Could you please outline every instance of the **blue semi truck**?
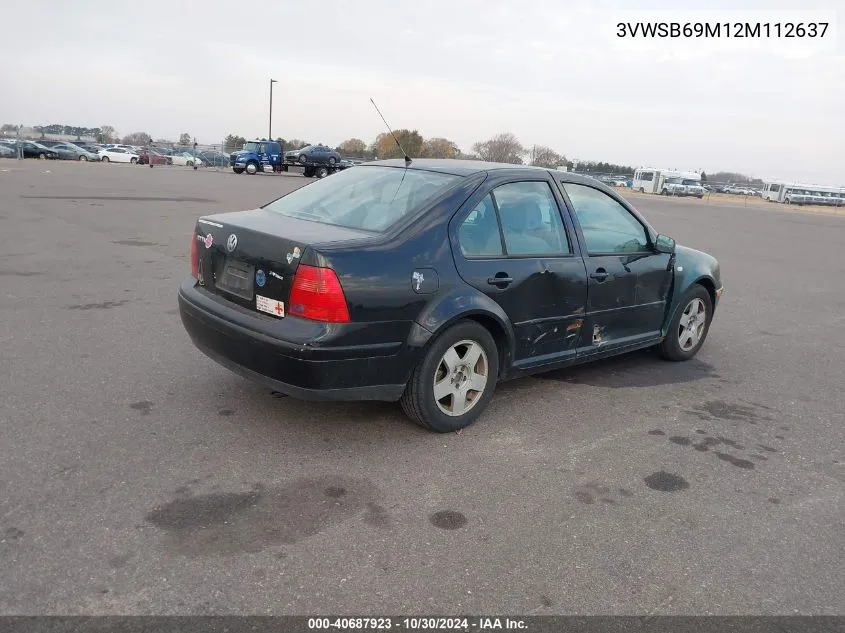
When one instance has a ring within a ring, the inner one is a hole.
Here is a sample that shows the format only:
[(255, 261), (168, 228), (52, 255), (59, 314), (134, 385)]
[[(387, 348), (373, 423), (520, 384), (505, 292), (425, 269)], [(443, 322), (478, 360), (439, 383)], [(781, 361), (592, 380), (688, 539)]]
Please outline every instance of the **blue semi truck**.
[[(232, 153), (230, 157), (230, 165), (236, 174), (246, 173), (251, 175), (260, 172), (287, 172), (292, 165), (286, 163), (285, 154), (279, 142), (265, 139), (260, 139), (247, 142), (242, 149)], [(294, 167), (301, 168), (304, 176), (322, 178), (336, 171), (352, 167), (352, 162), (342, 160), (336, 163), (325, 163), (313, 161), (298, 161)]]

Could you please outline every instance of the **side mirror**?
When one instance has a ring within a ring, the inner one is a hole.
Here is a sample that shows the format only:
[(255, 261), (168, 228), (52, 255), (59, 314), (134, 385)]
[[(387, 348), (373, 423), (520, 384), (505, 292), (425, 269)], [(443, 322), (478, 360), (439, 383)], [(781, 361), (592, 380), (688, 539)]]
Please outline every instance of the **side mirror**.
[(671, 254), (675, 252), (676, 243), (674, 239), (668, 236), (662, 234), (657, 236), (654, 246), (656, 251), (660, 253), (666, 253)]

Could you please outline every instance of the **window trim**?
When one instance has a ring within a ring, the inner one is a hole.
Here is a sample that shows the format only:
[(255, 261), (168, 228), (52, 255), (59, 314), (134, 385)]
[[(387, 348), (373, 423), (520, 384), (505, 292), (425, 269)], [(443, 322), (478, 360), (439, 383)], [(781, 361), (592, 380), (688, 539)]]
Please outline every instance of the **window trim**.
[[(460, 212), (455, 216), (460, 218), (456, 226), (455, 239), (460, 255), (467, 261), (538, 259), (566, 259), (581, 256), (576, 251), (574, 242), (570, 235), (565, 218), (564, 212), (568, 211), (565, 206), (561, 208), (561, 202), (555, 194), (555, 188), (548, 178), (538, 177), (525, 178), (511, 177), (507, 179), (492, 185), (476, 200), (470, 203), (466, 212)], [(570, 252), (526, 254), (508, 254), (498, 203), (494, 194), (495, 190), (510, 184), (516, 184), (524, 182), (540, 182), (546, 184), (549, 189), (550, 197), (554, 202), (557, 209), (561, 228)], [(460, 230), (466, 220), (481, 202), (489, 196), (493, 203), (502, 251), (500, 255), (466, 255), (461, 247)]]
[[(582, 245), (582, 253), (585, 258), (615, 256), (623, 257), (634, 256), (652, 255), (657, 253), (651, 227), (635, 212), (628, 208), (626, 204), (591, 184), (576, 182), (572, 181), (568, 182), (562, 179), (556, 179), (560, 190), (568, 208), (579, 239)], [(603, 251), (591, 252), (588, 247), (581, 223), (578, 217), (573, 203), (566, 190), (566, 185), (575, 185), (591, 189), (611, 199), (633, 218), (643, 230), (650, 250), (644, 251), (613, 251), (607, 252)]]

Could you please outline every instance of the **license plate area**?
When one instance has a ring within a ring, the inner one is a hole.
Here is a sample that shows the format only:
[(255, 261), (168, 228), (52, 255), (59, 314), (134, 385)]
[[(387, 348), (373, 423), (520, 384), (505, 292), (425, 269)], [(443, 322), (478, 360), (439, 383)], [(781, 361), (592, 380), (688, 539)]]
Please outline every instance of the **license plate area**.
[(217, 288), (223, 291), (249, 301), (253, 300), (254, 294), (254, 287), (253, 283), (255, 272), (255, 266), (238, 260), (227, 258), (224, 262), (222, 272), (216, 282)]

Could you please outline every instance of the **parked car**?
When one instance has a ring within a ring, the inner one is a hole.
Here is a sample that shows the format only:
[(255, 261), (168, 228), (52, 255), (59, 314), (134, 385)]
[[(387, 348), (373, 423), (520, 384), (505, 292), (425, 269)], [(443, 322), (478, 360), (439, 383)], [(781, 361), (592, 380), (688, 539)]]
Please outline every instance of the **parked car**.
[(285, 151), (284, 160), (285, 164), (308, 163), (327, 163), (332, 164), (339, 163), (342, 159), (338, 152), (324, 145), (319, 144), (317, 145), (310, 145), (300, 149), (286, 152)]
[(147, 164), (158, 165), (166, 165), (171, 164), (171, 158), (160, 153), (156, 150), (149, 150), (144, 148), (140, 150), (138, 164), (147, 165)]
[(51, 148), (49, 148), (41, 143), (28, 140), (21, 140), (19, 141), (12, 141), (11, 147), (15, 149), (17, 142), (17, 147), (22, 150), (24, 158), (51, 159), (59, 159), (59, 154)]
[(170, 158), (173, 165), (187, 166), (191, 167), (195, 166), (199, 167), (205, 165), (201, 159), (194, 156), (190, 153), (186, 151), (179, 153), (174, 153)]
[(100, 160), (99, 155), (91, 152), (68, 142), (60, 142), (53, 145), (51, 148), (58, 153), (60, 158), (66, 160), (92, 161), (96, 161)]
[(10, 145), (0, 142), (0, 158), (14, 158), (18, 156), (18, 153), (14, 147), (15, 146)]
[(102, 162), (106, 163), (111, 162), (126, 163), (137, 164), (140, 158), (138, 154), (130, 152), (123, 148), (117, 147), (112, 147), (110, 148), (105, 148), (98, 153)]
[(311, 400), (399, 400), (408, 417), (428, 429), (446, 433), (468, 426), (484, 411), (500, 381), (651, 347), (668, 360), (685, 361), (695, 356), (704, 343), (723, 288), (718, 260), (658, 233), (632, 205), (612, 189), (589, 178), (555, 170), (473, 161), (416, 159), (409, 165), (402, 159), (365, 164), (313, 182), (257, 209), (199, 217), (190, 239), (191, 274), (177, 292), (182, 322), (195, 346), (223, 366), (285, 394)]

